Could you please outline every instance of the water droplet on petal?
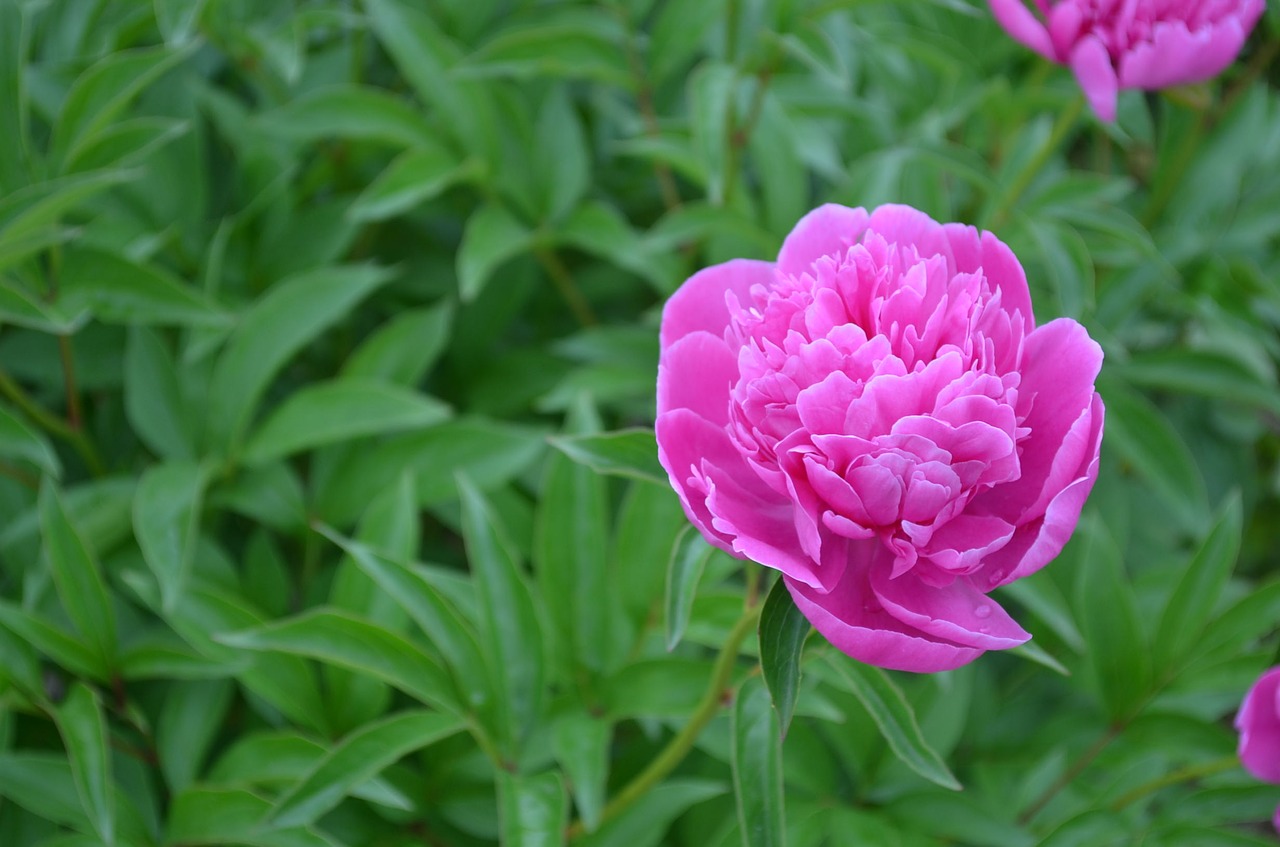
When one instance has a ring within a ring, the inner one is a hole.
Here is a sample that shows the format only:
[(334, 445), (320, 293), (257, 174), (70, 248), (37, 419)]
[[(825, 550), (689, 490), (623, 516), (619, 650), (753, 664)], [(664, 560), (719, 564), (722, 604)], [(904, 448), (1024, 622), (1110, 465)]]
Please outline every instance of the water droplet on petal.
[(981, 604), (975, 607), (974, 612), (975, 616), (981, 619), (984, 619), (989, 617), (991, 613), (991, 607), (986, 604)]

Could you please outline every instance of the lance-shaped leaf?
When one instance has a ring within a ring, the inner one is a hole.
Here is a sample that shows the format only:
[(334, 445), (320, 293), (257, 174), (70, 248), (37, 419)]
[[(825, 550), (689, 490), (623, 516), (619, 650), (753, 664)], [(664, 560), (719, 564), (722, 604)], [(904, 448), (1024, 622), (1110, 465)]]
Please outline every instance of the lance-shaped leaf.
[(739, 828), (743, 847), (782, 847), (786, 843), (780, 727), (769, 693), (759, 678), (751, 677), (744, 682), (737, 695), (732, 716), (732, 737), (731, 760), (737, 805)]
[(758, 631), (762, 674), (777, 713), (780, 731), (785, 736), (793, 715), (798, 694), (801, 671), (801, 661), (804, 643), (813, 627), (795, 605), (783, 580), (779, 578), (774, 584), (762, 609)]

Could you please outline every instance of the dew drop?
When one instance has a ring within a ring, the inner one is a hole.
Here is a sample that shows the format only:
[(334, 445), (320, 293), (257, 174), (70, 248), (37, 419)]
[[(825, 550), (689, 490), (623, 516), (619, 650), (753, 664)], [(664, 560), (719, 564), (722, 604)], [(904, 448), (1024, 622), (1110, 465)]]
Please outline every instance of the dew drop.
[(991, 613), (991, 607), (986, 604), (980, 604), (974, 608), (974, 613), (979, 619), (984, 619), (989, 617)]

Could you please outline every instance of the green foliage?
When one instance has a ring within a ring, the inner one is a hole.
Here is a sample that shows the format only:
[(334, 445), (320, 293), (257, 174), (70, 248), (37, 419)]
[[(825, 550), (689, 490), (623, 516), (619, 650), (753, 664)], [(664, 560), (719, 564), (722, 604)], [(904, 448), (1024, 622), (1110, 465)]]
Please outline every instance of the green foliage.
[[(1260, 844), (1280, 795), (1239, 770), (1228, 720), (1248, 685), (1276, 656), (1280, 595), (1273, 554), (1280, 517), (1280, 214), (1280, 103), (1273, 66), (1280, 26), (1274, 7), (1223, 79), (1185, 92), (1124, 93), (1116, 125), (1078, 116), (1075, 81), (1006, 38), (980, 0), (510, 0), (253, 3), (240, 0), (2, 0), (0, 45), (0, 844), (11, 847), (531, 845), (1052, 845)], [(1035, 641), (949, 673), (917, 677), (856, 665), (811, 632), (779, 580), (708, 545), (689, 525), (658, 461), (652, 421), (661, 303), (696, 269), (734, 257), (770, 258), (801, 214), (826, 200), (866, 207), (893, 201), (996, 230), (1026, 265), (1039, 321), (1073, 315), (1104, 345), (1107, 426), (1100, 477), (1075, 538), (1054, 565), (998, 593)]]

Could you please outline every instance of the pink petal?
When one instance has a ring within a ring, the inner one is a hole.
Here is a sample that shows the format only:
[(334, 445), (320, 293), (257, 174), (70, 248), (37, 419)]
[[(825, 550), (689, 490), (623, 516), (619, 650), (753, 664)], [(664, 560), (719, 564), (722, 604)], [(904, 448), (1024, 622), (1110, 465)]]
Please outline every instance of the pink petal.
[(928, 586), (909, 572), (894, 580), (887, 569), (877, 568), (871, 571), (871, 588), (887, 612), (904, 624), (936, 638), (979, 649), (1007, 649), (1024, 643), (1032, 637), (1024, 630), (996, 603), (974, 588), (967, 578), (958, 578), (945, 588)]
[(1049, 35), (1045, 27), (1025, 5), (1021, 0), (989, 0), (994, 17), (1014, 39), (1047, 58), (1057, 61)]
[(743, 303), (750, 302), (749, 292), (752, 285), (772, 286), (776, 278), (774, 264), (755, 260), (736, 259), (700, 271), (686, 281), (668, 300), (664, 307), (660, 335), (661, 348), (665, 349), (682, 337), (700, 330), (719, 336), (723, 335), (730, 318), (725, 298), (726, 292), (733, 291)]
[(726, 426), (729, 421), (730, 390), (738, 378), (737, 357), (721, 337), (699, 330), (680, 338), (662, 352), (657, 385), (657, 411), (659, 416), (672, 409), (685, 408), (690, 409), (711, 423)]
[(1276, 702), (1280, 697), (1280, 668), (1274, 668), (1262, 675), (1246, 695), (1235, 720), (1235, 725), (1240, 734), (1238, 750), (1242, 765), (1257, 779), (1280, 784), (1280, 711)]
[(864, 209), (847, 207), (836, 204), (826, 204), (810, 212), (801, 219), (786, 238), (781, 248), (778, 259), (778, 271), (785, 276), (798, 276), (811, 272), (811, 266), (818, 259), (825, 256), (842, 256), (850, 246), (859, 242), (866, 228), (868, 217)]
[(1121, 59), (1119, 80), (1122, 87), (1155, 89), (1199, 81), (1215, 76), (1233, 62), (1248, 35), (1237, 18), (1229, 18), (1218, 24), (1203, 27), (1193, 32), (1181, 21), (1167, 21), (1154, 25), (1151, 40), (1137, 45)]
[(1029, 331), (1035, 324), (1030, 294), (1024, 269), (1010, 248), (992, 233), (960, 224), (946, 224), (943, 229), (950, 244), (957, 272), (970, 274), (981, 271), (993, 291), (1000, 291), (1001, 305), (1005, 311), (1023, 315), (1023, 326)]
[(1093, 456), (1082, 474), (1059, 492), (1049, 503), (1043, 517), (1020, 526), (1008, 544), (987, 559), (982, 576), (988, 590), (1034, 573), (1058, 555), (1069, 539), (1079, 519), (1080, 512), (1096, 480), (1099, 466), (1099, 449), (1102, 436), (1105, 411), (1101, 398), (1095, 394), (1090, 410), (1080, 417), (1078, 424), (1088, 428), (1086, 455)]
[[(1092, 407), (1096, 394), (1093, 386), (1104, 356), (1100, 347), (1076, 321), (1062, 317), (1039, 328), (1026, 337), (1022, 366), (1022, 380), (1019, 390), (1019, 412), (1026, 415), (1022, 425), (1031, 429), (1030, 435), (1021, 443), (1021, 477), (1015, 481), (1001, 484), (976, 497), (973, 506), (984, 513), (996, 514), (1018, 525), (1036, 517), (1061, 490), (1079, 476), (1080, 468), (1092, 458), (1089, 421), (1081, 416)], [(1075, 427), (1074, 437), (1067, 438)]]
[[(885, 668), (922, 673), (932, 673), (956, 668), (975, 660), (984, 651), (932, 638), (901, 623), (882, 609), (866, 585), (865, 565), (859, 561), (858, 566), (849, 568), (843, 580), (826, 595), (791, 579), (786, 579), (786, 585), (800, 611), (833, 646), (860, 662)], [(884, 548), (878, 540), (850, 543), (853, 549)]]
[(1077, 43), (1070, 57), (1070, 65), (1092, 108), (1101, 120), (1111, 122), (1115, 120), (1119, 84), (1111, 58), (1103, 42), (1096, 35), (1087, 35)]
[(690, 483), (700, 472), (704, 457), (711, 456), (727, 463), (733, 460), (742, 461), (724, 428), (712, 424), (688, 409), (677, 408), (659, 415), (655, 423), (659, 460), (665, 470), (688, 518), (700, 530), (707, 541), (733, 554), (732, 538), (713, 529), (713, 517), (706, 504), (707, 492)]
[(839, 572), (824, 574), (822, 566), (803, 550), (796, 529), (796, 507), (791, 501), (783, 499), (760, 481), (754, 488), (747, 488), (731, 475), (712, 472), (708, 474), (710, 490), (706, 500), (708, 511), (713, 515), (712, 522), (717, 531), (732, 538), (731, 546), (734, 554), (779, 571), (791, 578), (824, 591), (839, 578)]
[(875, 209), (872, 213), (867, 227), (868, 231), (878, 233), (888, 244), (897, 244), (902, 247), (913, 246), (921, 258), (928, 258), (937, 255), (946, 258), (950, 267), (955, 267), (950, 245), (943, 226), (924, 213), (909, 206), (897, 204), (886, 204)]
[(946, 570), (963, 573), (971, 572), (981, 565), (987, 557), (1004, 547), (1015, 534), (1015, 528), (1004, 520), (991, 516), (961, 514), (934, 532), (925, 555), (936, 565)]

